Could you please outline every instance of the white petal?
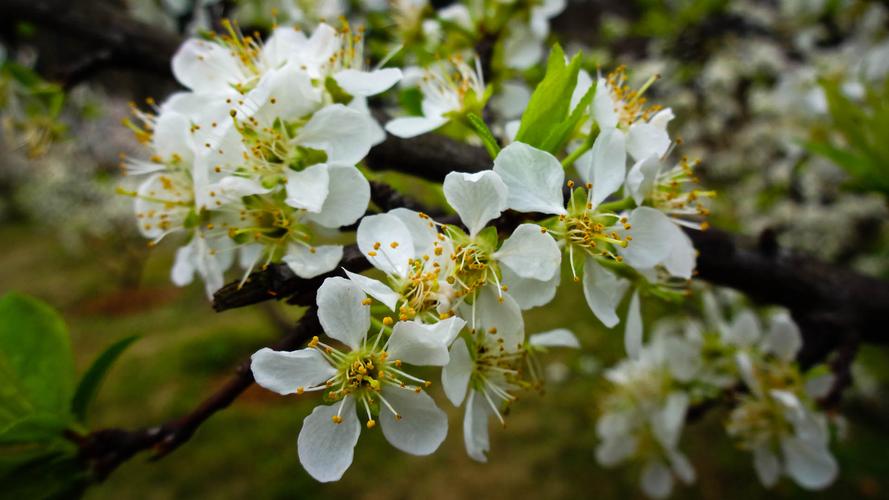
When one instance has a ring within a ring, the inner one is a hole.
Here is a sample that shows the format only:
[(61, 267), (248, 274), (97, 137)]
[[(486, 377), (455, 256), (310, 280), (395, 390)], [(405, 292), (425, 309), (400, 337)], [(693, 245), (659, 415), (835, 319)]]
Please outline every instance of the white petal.
[(521, 70), (528, 69), (543, 58), (543, 45), (541, 40), (535, 36), (529, 26), (521, 23), (512, 23), (506, 36), (503, 47), (504, 61), (509, 68)]
[(648, 122), (654, 126), (662, 130), (666, 130), (668, 124), (671, 120), (675, 118), (671, 108), (665, 108), (654, 115)]
[(181, 287), (190, 284), (193, 280), (195, 270), (194, 261), (193, 246), (190, 244), (181, 247), (177, 250), (175, 260), (171, 272), (171, 281), (177, 286)]
[(304, 50), (307, 40), (304, 33), (288, 26), (282, 26), (275, 29), (273, 32), (263, 44), (262, 57), (265, 63), (272, 68), (276, 68), (284, 65), (296, 54)]
[[(367, 122), (369, 126), (368, 132), (372, 147), (375, 146), (383, 142), (386, 138), (386, 134), (383, 128), (376, 119), (372, 119)], [(347, 107), (364, 114), (370, 116), (371, 114), (365, 97), (356, 96), (348, 103)]]
[(351, 281), (355, 282), (365, 293), (387, 306), (390, 310), (394, 311), (400, 295), (383, 283), (377, 280), (343, 269)]
[(264, 245), (260, 244), (247, 244), (239, 247), (239, 265), (242, 269), (247, 270), (251, 269), (258, 261), (262, 256), (264, 252)]
[(785, 438), (781, 442), (787, 473), (801, 486), (808, 489), (816, 490), (824, 488), (831, 484), (836, 478), (838, 471), (838, 465), (826, 446), (796, 438)]
[(534, 334), (530, 336), (529, 343), (534, 346), (557, 347), (580, 348), (580, 342), (571, 330), (561, 328), (545, 332)]
[(656, 178), (660, 168), (661, 163), (657, 156), (650, 156), (636, 162), (627, 174), (626, 185), (630, 193), (637, 205), (641, 206), (646, 197), (650, 194), (654, 186)]
[[(451, 327), (453, 323), (440, 322), (432, 325), (428, 325), (415, 321), (400, 321), (394, 325), (388, 344), (388, 352), (390, 359), (399, 360), (413, 365), (444, 366), (449, 361), (448, 346), (453, 338), (449, 338), (451, 334)], [(450, 319), (455, 319), (462, 321), (455, 317)]]
[(630, 126), (627, 136), (626, 147), (627, 151), (634, 160), (641, 160), (653, 156), (660, 157), (666, 152), (670, 145), (670, 139), (668, 134), (665, 130), (648, 123), (640, 122), (636, 122)]
[(725, 341), (729, 344), (742, 347), (752, 346), (760, 339), (761, 333), (761, 329), (758, 321), (754, 313), (749, 310), (744, 310), (738, 314), (732, 324)]
[(458, 172), (451, 172), (446, 176), (443, 186), (445, 196), (448, 202), (454, 209), (469, 230), (471, 236), (475, 235), (491, 220), (499, 216), (507, 207), (508, 188), (497, 174), (492, 171), (484, 171), (473, 174)]
[(174, 112), (161, 112), (157, 117), (154, 127), (152, 138), (152, 145), (155, 152), (165, 160), (169, 160), (175, 156), (179, 157), (186, 166), (193, 162), (195, 145), (192, 139), (191, 124), (187, 116)]
[(524, 310), (548, 304), (555, 296), (560, 282), (561, 276), (561, 272), (556, 272), (550, 280), (544, 282), (539, 280), (522, 278), (509, 268), (505, 266), (501, 268), (502, 276), (502, 283), (508, 287), (508, 295), (514, 299), (520, 307)]
[(687, 484), (694, 483), (696, 475), (693, 467), (686, 456), (680, 452), (675, 450), (669, 450), (667, 455), (674, 474), (681, 480)]
[[(672, 238), (675, 234), (675, 227), (668, 217), (658, 210), (648, 207), (640, 207), (633, 210), (628, 218), (631, 228), (627, 233), (633, 237), (626, 248), (620, 250), (627, 263), (638, 269), (644, 269), (651, 268), (661, 263), (670, 254)], [(617, 233), (624, 233), (620, 229)]]
[(406, 139), (415, 137), (432, 131), (442, 126), (450, 120), (442, 116), (430, 116), (428, 117), (410, 116), (395, 118), (386, 123), (385, 130), (395, 136)]
[(328, 228), (336, 228), (353, 224), (366, 212), (370, 197), (370, 187), (368, 182), (358, 169), (350, 165), (332, 165), (328, 168), (329, 182), (329, 190), (318, 213), (308, 213), (304, 219), (311, 221)]
[(408, 261), (414, 257), (415, 251), (410, 231), (398, 217), (388, 214), (380, 214), (364, 217), (360, 222), (357, 232), (357, 244), (360, 250), (376, 268), (388, 273), (402, 277), (407, 276), (408, 268)]
[(313, 85), (309, 74), (301, 69), (294, 63), (290, 63), (279, 69), (275, 69), (266, 73), (259, 82), (255, 90), (248, 94), (248, 102), (254, 102), (261, 107), (255, 115), (261, 122), (272, 123), (278, 118), (285, 120), (295, 120), (305, 117), (322, 106), (322, 96), (320, 90)]
[(655, 436), (659, 443), (666, 449), (674, 449), (677, 445), (685, 420), (689, 402), (689, 397), (685, 392), (675, 391), (668, 395), (667, 400), (662, 407), (655, 415), (652, 420), (652, 425)]
[[(327, 482), (339, 480), (352, 463), (355, 446), (359, 438), (361, 427), (357, 417), (354, 399), (348, 395), (342, 403), (338, 403), (328, 406), (317, 406), (310, 415), (305, 418), (298, 439), (298, 453), (301, 464), (312, 477), (321, 482)], [(332, 418), (339, 413), (342, 420), (340, 424), (333, 423)]]
[(331, 271), (336, 268), (342, 258), (343, 252), (343, 247), (339, 245), (325, 245), (313, 247), (311, 249), (301, 245), (291, 245), (288, 249), (288, 253), (281, 259), (297, 276), (304, 279), (309, 279)]
[(362, 303), (367, 296), (359, 286), (349, 280), (339, 277), (326, 278), (319, 288), (317, 294), (318, 316), (324, 332), (330, 337), (340, 341), (354, 349), (360, 346), (370, 326), (370, 308)]
[(373, 144), (373, 118), (368, 115), (339, 104), (332, 104), (315, 113), (309, 121), (298, 133), (296, 142), (304, 146), (325, 151), (328, 163), (339, 163), (347, 165), (354, 165), (365, 157)]
[[(490, 285), (483, 288), (479, 293), (474, 304), (476, 324), (469, 327), (483, 328), (487, 331), (495, 329), (496, 333), (486, 333), (487, 337), (499, 343), (499, 339), (503, 339), (502, 346), (506, 352), (514, 352), (520, 348), (524, 342), (524, 322), (520, 307), (507, 293), (502, 295), (502, 302), (495, 286)], [(472, 306), (466, 305), (462, 317), (472, 318)]]
[(212, 298), (214, 292), (221, 288), (224, 284), (224, 272), (230, 267), (234, 260), (234, 253), (230, 251), (219, 251), (227, 243), (218, 238), (207, 238), (200, 234), (191, 240), (194, 247), (194, 261), (197, 272), (203, 279), (208, 298)]
[(545, 281), (551, 280), (555, 274), (559, 272), (561, 263), (561, 252), (552, 236), (547, 232), (541, 231), (541, 227), (535, 224), (520, 224), (503, 244), (493, 257), (520, 277)]
[(447, 416), (424, 391), (416, 392), (410, 389), (403, 389), (385, 385), (382, 395), (400, 415), (400, 420), (383, 404), (381, 408), (380, 422), (383, 433), (387, 440), (395, 447), (407, 453), (415, 455), (427, 455), (432, 453), (436, 450), (446, 437), (448, 428)]
[(409, 230), (412, 240), (415, 252), (415, 257), (421, 257), (425, 254), (428, 255), (433, 253), (434, 247), (434, 242), (437, 241), (437, 232), (432, 223), (426, 218), (421, 218), (419, 212), (404, 208), (396, 208), (391, 210), (387, 213), (398, 218), (405, 226)]
[(625, 348), (629, 357), (637, 360), (642, 349), (643, 337), (643, 327), (640, 309), (639, 298), (639, 293), (637, 291), (633, 293), (629, 306), (625, 328), (625, 336), (624, 338)]
[(507, 120), (519, 118), (524, 111), (530, 99), (531, 93), (526, 84), (513, 82), (505, 82), (500, 92), (492, 98), (491, 105), (498, 113), (502, 118)]
[(587, 166), (579, 165), (578, 171), (584, 181), (593, 183), (590, 201), (594, 209), (610, 195), (619, 189), (626, 177), (626, 160), (625, 137), (623, 131), (616, 129), (603, 129), (595, 140), (590, 157), (591, 161)]
[(642, 471), (641, 482), (641, 486), (644, 493), (651, 498), (659, 499), (668, 497), (671, 492), (673, 485), (673, 480), (670, 468), (662, 462), (658, 460), (654, 460), (647, 463)]
[(337, 373), (336, 369), (332, 367), (316, 349), (303, 349), (295, 351), (276, 351), (268, 348), (264, 348), (251, 355), (251, 369), (256, 382), (263, 387), (283, 395), (297, 393), (297, 388), (308, 388), (321, 384)]
[(768, 334), (763, 340), (765, 350), (772, 353), (782, 360), (788, 361), (792, 361), (796, 356), (802, 346), (802, 338), (799, 330), (796, 324), (786, 312), (782, 312), (773, 316), (771, 320), (771, 326)]
[(501, 150), (495, 159), (493, 169), (501, 178), (508, 188), (508, 208), (522, 212), (536, 212), (550, 214), (565, 214), (562, 190), (564, 182), (564, 171), (560, 162), (549, 153), (520, 142), (515, 142)]
[(333, 77), (336, 82), (344, 91), (353, 96), (371, 96), (384, 92), (396, 84), (402, 77), (401, 69), (393, 68), (387, 68), (368, 72), (349, 69), (338, 72)]
[(775, 453), (770, 450), (767, 445), (760, 445), (753, 450), (754, 467), (760, 481), (766, 488), (770, 488), (777, 484), (781, 471), (781, 465), (778, 458)]
[(272, 190), (264, 187), (259, 183), (252, 179), (236, 176), (228, 176), (223, 178), (217, 183), (212, 186), (216, 190), (217, 198), (223, 200), (227, 203), (238, 203), (242, 197), (260, 194), (266, 194)]
[(616, 312), (617, 307), (630, 284), (628, 280), (618, 277), (598, 264), (592, 257), (588, 257), (584, 266), (583, 275), (583, 285), (584, 295), (591, 310), (594, 314), (607, 328), (612, 328), (620, 322)]
[(486, 454), (490, 449), (488, 426), (488, 417), (491, 411), (490, 407), (484, 396), (478, 393), (474, 389), (469, 391), (463, 424), (464, 443), (468, 455), (473, 459), (480, 462), (487, 462)]
[(696, 265), (696, 257), (697, 253), (691, 240), (679, 226), (673, 223), (673, 227), (669, 230), (671, 234), (667, 244), (669, 245), (670, 249), (669, 253), (662, 262), (663, 266), (672, 276), (690, 280)]
[(324, 164), (317, 164), (300, 171), (288, 169), (286, 173), (287, 181), (286, 185), (287, 197), (284, 202), (293, 207), (304, 209), (311, 212), (319, 212), (328, 194), (329, 182), (328, 166)]
[(618, 113), (617, 109), (618, 105), (613, 101), (611, 91), (605, 79), (600, 77), (597, 82), (597, 85), (593, 101), (593, 114), (601, 130), (615, 128), (618, 124)]
[(465, 341), (462, 339), (457, 339), (451, 347), (449, 361), (442, 370), (442, 386), (445, 393), (448, 398), (455, 406), (459, 407), (465, 397), (474, 365)]
[(626, 435), (618, 438), (609, 438), (602, 441), (597, 447), (595, 451), (596, 459), (599, 464), (607, 467), (616, 465), (628, 459), (635, 453), (638, 442), (636, 438), (630, 435)]
[(238, 82), (244, 78), (244, 74), (237, 59), (228, 49), (217, 43), (205, 40), (189, 39), (179, 48), (172, 61), (173, 74), (180, 83), (192, 90), (199, 93), (211, 93), (220, 94), (229, 92), (234, 93), (230, 85)]
[(826, 373), (806, 380), (805, 385), (805, 392), (810, 398), (819, 399), (826, 397), (830, 392), (834, 386), (836, 381), (836, 376), (832, 373)]
[(577, 83), (571, 97), (570, 108), (573, 111), (583, 97), (592, 86), (593, 82), (591, 77), (587, 71), (581, 69), (578, 73)]
[(755, 369), (748, 353), (743, 351), (736, 352), (735, 361), (742, 379), (749, 389), (757, 396), (762, 396), (762, 389), (757, 379)]

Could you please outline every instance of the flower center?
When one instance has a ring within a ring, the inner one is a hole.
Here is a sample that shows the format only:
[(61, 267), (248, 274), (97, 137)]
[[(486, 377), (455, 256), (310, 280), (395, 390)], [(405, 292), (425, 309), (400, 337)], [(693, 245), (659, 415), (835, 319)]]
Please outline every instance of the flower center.
[[(632, 238), (629, 234), (623, 237), (606, 225), (609, 218), (615, 219), (617, 216), (609, 215), (595, 214), (586, 209), (577, 214), (572, 214), (560, 216), (560, 220), (565, 224), (565, 238), (572, 251), (574, 246), (579, 247), (591, 255), (596, 256), (602, 256), (620, 261), (621, 257), (613, 252), (616, 246), (627, 248)], [(625, 229), (629, 230), (630, 226), (625, 217), (617, 220), (623, 224)]]
[(420, 259), (409, 259), (408, 263), (409, 269), (406, 277), (402, 281), (400, 289), (404, 302), (399, 309), (399, 320), (404, 321), (412, 319), (419, 315), (435, 309), (438, 303), (438, 294), (440, 287), (439, 277), (441, 272), (441, 267), (438, 262), (430, 261), (429, 255), (425, 255)]
[(451, 258), (455, 266), (454, 271), (447, 279), (448, 283), (457, 287), (455, 294), (457, 298), (472, 294), (486, 284), (489, 280), (497, 279), (497, 267), (496, 262), (492, 257), (492, 251), (479, 243), (473, 241), (469, 241), (455, 245)]

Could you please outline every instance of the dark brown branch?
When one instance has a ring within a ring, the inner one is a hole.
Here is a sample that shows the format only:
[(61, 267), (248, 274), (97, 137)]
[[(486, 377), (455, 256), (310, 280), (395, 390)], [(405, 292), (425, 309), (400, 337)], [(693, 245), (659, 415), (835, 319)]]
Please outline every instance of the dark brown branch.
[[(232, 377), (188, 414), (158, 426), (130, 431), (119, 429), (105, 429), (96, 431), (85, 436), (69, 436), (79, 444), (81, 459), (86, 462), (99, 480), (103, 479), (120, 465), (138, 453), (153, 449), (152, 459), (159, 459), (172, 452), (189, 440), (203, 423), (219, 411), (226, 408), (255, 382), (250, 367), (250, 360), (246, 360), (236, 367)], [(296, 349), (321, 332), (320, 326), (315, 308), (309, 308), (294, 329), (271, 348), (278, 350), (291, 350)]]
[(105, 54), (102, 64), (123, 68), (143, 70), (162, 76), (172, 77), (170, 61), (181, 41), (178, 35), (132, 19), (108, 2), (100, 1), (94, 2), (67, 0), (3, 0), (0, 4), (0, 19), (6, 20), (27, 21), (52, 30), (54, 34), (67, 36), (74, 42), (100, 54)]

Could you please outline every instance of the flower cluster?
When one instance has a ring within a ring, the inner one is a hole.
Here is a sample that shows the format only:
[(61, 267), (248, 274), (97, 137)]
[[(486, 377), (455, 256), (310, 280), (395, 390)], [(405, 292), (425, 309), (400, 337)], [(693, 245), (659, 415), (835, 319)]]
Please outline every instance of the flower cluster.
[(355, 166), (385, 134), (368, 112), (366, 98), (388, 89), (402, 77), (399, 69), (364, 70), (362, 33), (320, 24), (310, 36), (288, 27), (277, 28), (264, 43), (256, 36), (244, 35), (230, 22), (227, 34), (188, 40), (173, 58), (173, 71), (178, 81), (190, 90), (173, 95), (149, 113), (135, 110), (137, 120), (127, 123), (151, 152), (148, 159), (129, 159), (124, 166), (129, 173), (147, 176), (137, 189), (123, 192), (133, 196), (141, 233), (155, 243), (171, 233), (182, 233), (189, 242), (178, 251), (172, 275), (175, 284), (188, 284), (198, 272), (209, 295), (223, 285), (223, 274), (237, 258), (246, 272), (271, 262), (285, 261), (298, 277), (309, 278), (332, 270), (342, 258), (342, 245), (335, 244), (336, 228), (354, 223), (366, 210), (369, 199), (369, 184)]
[(763, 332), (759, 318), (749, 309), (740, 310), (730, 323), (723, 318), (720, 306), (709, 293), (703, 297), (708, 320), (705, 326), (698, 322), (661, 322), (654, 338), (643, 347), (638, 358), (623, 361), (605, 374), (613, 386), (602, 402), (597, 432), (602, 441), (595, 455), (602, 465), (609, 466), (632, 460), (642, 464), (641, 487), (649, 497), (662, 498), (670, 495), (675, 477), (688, 484), (695, 480), (694, 469), (677, 446), (690, 406), (705, 404), (731, 390), (739, 390), (725, 429), (741, 448), (753, 454), (755, 471), (764, 486), (773, 487), (783, 473), (810, 490), (824, 488), (836, 478), (837, 465), (828, 448), (829, 435), (826, 417), (815, 409), (814, 400), (825, 395), (832, 385), (832, 376), (818, 366), (804, 373), (793, 361), (802, 342), (797, 326), (785, 312), (770, 315), (768, 331)]

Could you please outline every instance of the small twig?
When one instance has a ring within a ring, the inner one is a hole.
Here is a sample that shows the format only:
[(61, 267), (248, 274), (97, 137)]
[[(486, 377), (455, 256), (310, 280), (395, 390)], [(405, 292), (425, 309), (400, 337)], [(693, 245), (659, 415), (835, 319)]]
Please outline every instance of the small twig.
[[(87, 462), (98, 480), (103, 480), (121, 464), (140, 452), (153, 449), (152, 459), (157, 460), (167, 455), (189, 440), (201, 425), (216, 413), (227, 407), (254, 383), (249, 359), (236, 366), (232, 377), (188, 414), (160, 425), (131, 431), (115, 428), (98, 430), (85, 436), (68, 435), (79, 445), (81, 459)], [(308, 309), (294, 329), (271, 348), (278, 350), (293, 350), (304, 344), (314, 335), (321, 333), (316, 309), (313, 307)]]

